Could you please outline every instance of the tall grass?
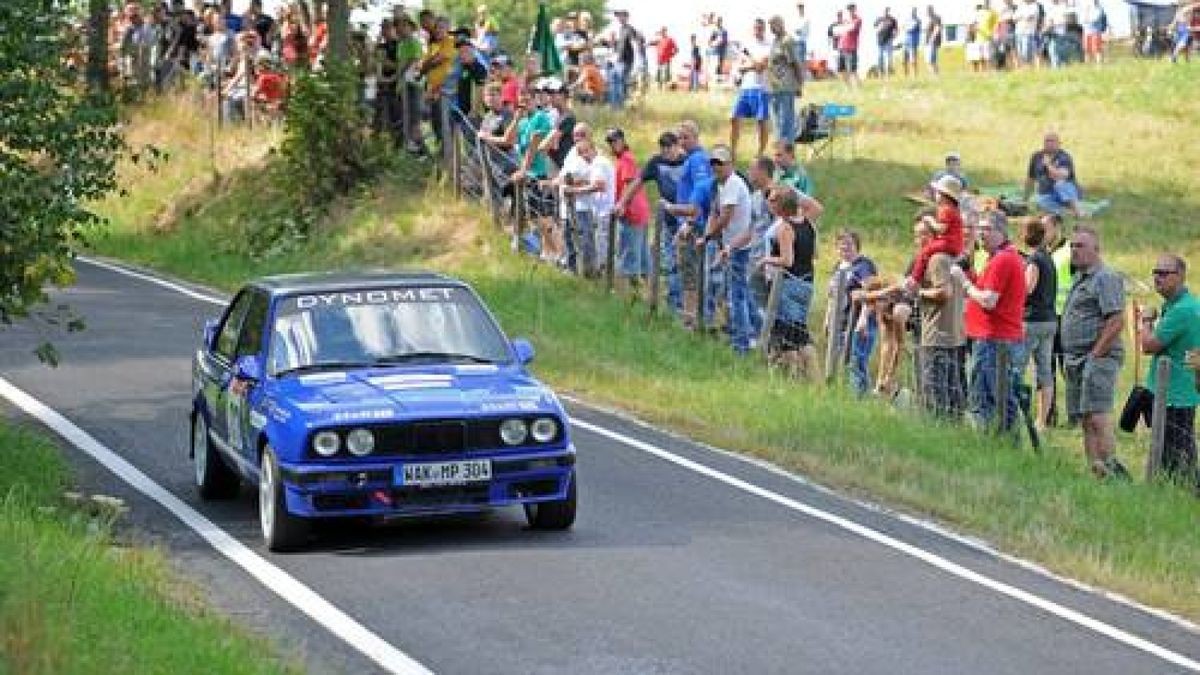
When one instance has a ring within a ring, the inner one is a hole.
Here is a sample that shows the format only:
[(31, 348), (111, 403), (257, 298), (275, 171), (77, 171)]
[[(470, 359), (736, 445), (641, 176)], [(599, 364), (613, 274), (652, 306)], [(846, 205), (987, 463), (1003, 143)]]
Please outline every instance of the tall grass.
[(176, 578), (159, 552), (143, 548), (114, 546), (110, 541), (107, 521), (64, 505), (61, 496), (68, 472), (57, 449), (43, 438), (0, 421), (0, 579), (0, 672), (39, 674), (145, 672), (180, 673), (270, 673), (290, 671), (260, 640), (249, 638), (224, 620), (212, 615), (181, 580)]
[[(254, 192), (232, 184), (213, 187), (213, 208), (184, 218), (169, 234), (149, 231), (133, 209), (115, 214), (113, 226), (96, 240), (100, 250), (230, 289), (253, 274), (367, 263), (423, 264), (468, 278), (483, 293), (510, 333), (531, 336), (538, 346), (537, 371), (555, 385), (721, 445), (761, 456), (821, 480), (952, 524), (1064, 573), (1200, 619), (1200, 529), (1195, 528), (1197, 501), (1172, 486), (1098, 484), (1086, 474), (1077, 433), (1057, 431), (1040, 457), (960, 427), (943, 427), (875, 401), (857, 401), (842, 390), (796, 384), (768, 371), (758, 361), (737, 359), (719, 344), (677, 330), (666, 318), (648, 318), (644, 306), (608, 296), (589, 284), (511, 255), (480, 213), (449, 202), (444, 192), (398, 194), (385, 184), (373, 188), (329, 224), (323, 237), (295, 255), (258, 262), (230, 250), (208, 254), (224, 220), (254, 211)], [(1027, 159), (1048, 126), (1057, 127), (1076, 159), (1081, 180), (1091, 196), (1112, 198), (1114, 207), (1098, 220), (1109, 259), (1134, 279), (1145, 277), (1154, 253), (1166, 245), (1193, 257), (1200, 249), (1191, 219), (1200, 199), (1186, 188), (1200, 174), (1195, 151), (1186, 145), (1200, 106), (1188, 87), (1198, 71), (1133, 61), (1108, 68), (979, 76), (954, 74), (912, 82), (870, 83), (860, 91), (847, 92), (837, 83), (817, 83), (805, 90), (808, 101), (845, 100), (860, 106), (858, 157), (817, 160), (809, 167), (827, 211), (823, 232), (851, 225), (865, 233), (867, 252), (895, 273), (909, 254), (909, 206), (901, 195), (923, 184), (948, 149), (959, 149), (976, 184), (1021, 182)], [(708, 144), (726, 134), (728, 100), (717, 93), (654, 96), (635, 114), (580, 110), (597, 127), (622, 124), (637, 148), (650, 149), (658, 132), (684, 118), (700, 120)], [(1120, 453), (1136, 467), (1144, 453), (1144, 440), (1125, 439)], [(159, 176), (141, 176), (134, 192), (155, 194)], [(817, 264), (827, 268), (833, 256), (828, 247)]]

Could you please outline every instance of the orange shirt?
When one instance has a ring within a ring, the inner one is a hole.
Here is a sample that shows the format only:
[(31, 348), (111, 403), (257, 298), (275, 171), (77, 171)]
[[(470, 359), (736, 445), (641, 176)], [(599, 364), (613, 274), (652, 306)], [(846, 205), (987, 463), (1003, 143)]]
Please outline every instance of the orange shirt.
[(589, 94), (594, 95), (600, 95), (604, 93), (606, 88), (604, 75), (599, 68), (594, 64), (588, 64), (581, 67), (581, 75), (584, 91)]

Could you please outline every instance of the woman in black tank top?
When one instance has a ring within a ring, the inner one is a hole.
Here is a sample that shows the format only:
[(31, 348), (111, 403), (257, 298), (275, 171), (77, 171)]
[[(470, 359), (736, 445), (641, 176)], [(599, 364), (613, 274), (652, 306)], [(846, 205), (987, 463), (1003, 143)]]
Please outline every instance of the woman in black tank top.
[(816, 248), (816, 231), (810, 221), (797, 216), (799, 197), (793, 188), (782, 186), (772, 190), (768, 203), (778, 219), (769, 232), (769, 254), (762, 260), (772, 284), (779, 283), (777, 316), (771, 330), (768, 348), (774, 362), (787, 366), (796, 374), (811, 376), (816, 374), (816, 354), (807, 330), (807, 318), (813, 290), (813, 259)]

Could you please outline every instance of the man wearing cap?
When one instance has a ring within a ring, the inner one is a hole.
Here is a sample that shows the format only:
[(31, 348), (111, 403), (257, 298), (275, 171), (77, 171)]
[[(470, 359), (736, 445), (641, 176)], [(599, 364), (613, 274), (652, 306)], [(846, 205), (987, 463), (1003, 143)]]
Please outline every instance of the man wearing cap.
[(456, 56), (454, 64), (446, 85), (447, 94), (453, 95), (456, 107), (461, 114), (453, 114), (451, 119), (458, 123), (465, 121), (472, 111), (474, 89), (483, 85), (487, 80), (489, 73), (484, 56), (469, 38), (467, 29), (458, 29), (455, 36)]
[[(1169, 359), (1171, 366), (1167, 390), (1166, 410), (1163, 422), (1165, 434), (1161, 468), (1166, 474), (1183, 481), (1190, 487), (1200, 488), (1196, 468), (1195, 411), (1200, 399), (1195, 379), (1186, 367), (1186, 352), (1200, 348), (1200, 300), (1190, 294), (1186, 286), (1187, 265), (1183, 257), (1173, 254), (1162, 254), (1152, 270), (1155, 289), (1164, 300), (1160, 317), (1156, 324), (1153, 315), (1142, 316), (1140, 323), (1140, 340), (1144, 353), (1153, 355), (1147, 378), (1147, 387), (1156, 392), (1158, 363), (1162, 359)], [(1153, 419), (1152, 424), (1157, 426), (1160, 422)]]
[[(979, 225), (981, 240), (990, 257), (981, 275), (968, 274), (955, 265), (950, 272), (963, 283), (966, 296), (965, 318), (967, 337), (973, 340), (970, 385), (970, 409), (979, 423), (991, 424), (999, 403), (996, 398), (997, 383), (1000, 377), (1010, 378), (1004, 419), (999, 423), (1003, 430), (1011, 429), (1018, 410), (1018, 388), (1020, 374), (1015, 365), (1022, 361), (1021, 354), (1024, 343), (1024, 309), (1027, 295), (1023, 259), (1009, 240), (1005, 215), (996, 209), (982, 213)], [(1009, 355), (1007, 373), (999, 372), (999, 355), (1001, 350), (1007, 350)]]
[[(658, 139), (659, 152), (650, 158), (643, 167), (639, 177), (622, 192), (614, 212), (620, 217), (629, 202), (644, 183), (653, 181), (656, 185), (661, 202), (671, 203), (677, 201), (678, 185), (684, 165), (684, 152), (676, 133), (667, 130)], [(660, 203), (656, 215), (656, 227), (661, 228), (660, 266), (666, 279), (668, 306), (678, 315), (682, 310), (682, 287), (680, 283), (675, 241), (679, 226), (679, 219), (667, 211)]]
[(1063, 214), (1066, 210), (1078, 216), (1083, 214), (1078, 204), (1082, 195), (1077, 182), (1073, 161), (1069, 153), (1062, 148), (1060, 138), (1057, 132), (1050, 130), (1044, 135), (1043, 148), (1033, 153), (1029, 161), (1024, 193), (1024, 199), (1028, 201), (1036, 186), (1036, 205), (1044, 212)]
[(752, 38), (744, 44), (741, 57), (737, 69), (740, 75), (739, 92), (731, 114), (730, 151), (736, 156), (742, 119), (751, 119), (755, 121), (758, 131), (759, 140), (758, 155), (765, 154), (769, 136), (768, 125), (770, 101), (766, 88), (766, 72), (771, 53), (771, 45), (767, 42), (765, 22), (760, 18), (755, 20)]
[(713, 147), (710, 158), (717, 184), (717, 209), (710, 217), (705, 233), (706, 239), (719, 239), (720, 247), (717, 260), (728, 268), (726, 284), (731, 345), (736, 354), (746, 354), (750, 347), (751, 332), (749, 289), (749, 267), (751, 240), (751, 198), (749, 189), (744, 180), (736, 173), (731, 148), (721, 145)]
[[(969, 188), (969, 181), (962, 169), (962, 162), (960, 153), (956, 151), (948, 151), (945, 156), (943, 168), (934, 173), (930, 180), (930, 186), (939, 181), (943, 177), (949, 175), (957, 179), (964, 189)], [(936, 196), (931, 187), (928, 187), (927, 191), (931, 199), (936, 201)]]
[(613, 209), (619, 223), (619, 240), (618, 256), (620, 276), (628, 281), (636, 289), (639, 280), (650, 273), (650, 254), (647, 242), (647, 232), (649, 220), (649, 205), (639, 179), (639, 171), (635, 158), (626, 141), (624, 132), (619, 128), (612, 128), (604, 135), (615, 160), (615, 194), (619, 196), (618, 207)]

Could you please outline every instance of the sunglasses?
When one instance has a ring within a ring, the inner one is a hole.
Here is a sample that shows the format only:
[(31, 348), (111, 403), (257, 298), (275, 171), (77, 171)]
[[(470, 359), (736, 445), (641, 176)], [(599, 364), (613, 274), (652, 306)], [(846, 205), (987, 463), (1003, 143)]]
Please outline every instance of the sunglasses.
[(1156, 277), (1160, 277), (1167, 276), (1177, 273), (1177, 270), (1157, 269), (1152, 269), (1152, 275)]

